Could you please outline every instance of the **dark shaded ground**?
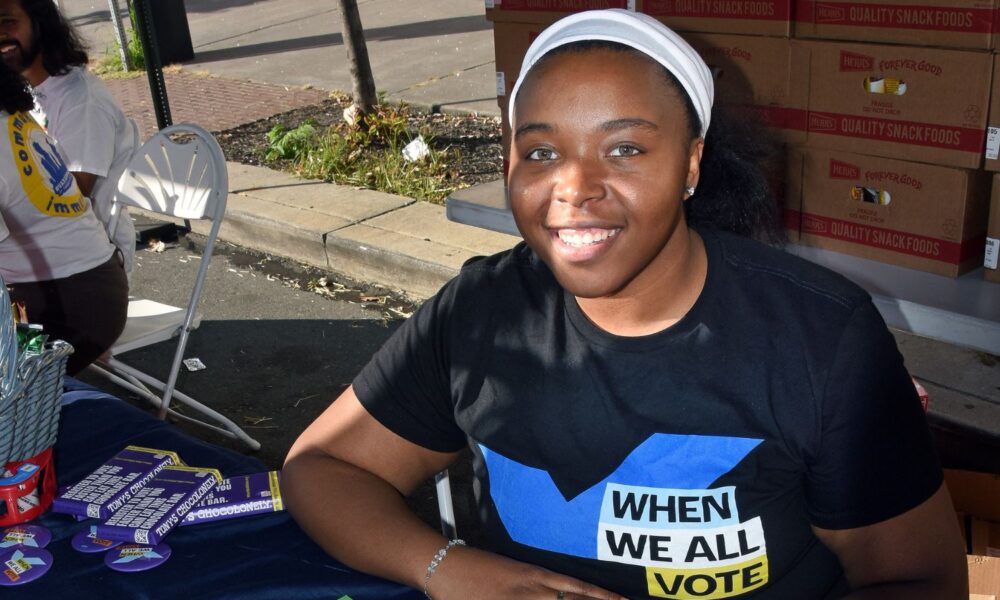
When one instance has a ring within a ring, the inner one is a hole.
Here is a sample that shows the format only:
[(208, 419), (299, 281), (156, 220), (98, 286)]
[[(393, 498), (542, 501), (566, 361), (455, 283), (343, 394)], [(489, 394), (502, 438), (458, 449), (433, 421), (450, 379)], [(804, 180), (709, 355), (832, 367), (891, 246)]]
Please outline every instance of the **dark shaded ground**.
[[(368, 359), (418, 306), (415, 302), (383, 288), (341, 277), (280, 257), (221, 242), (216, 247), (202, 302), (203, 323), (191, 336), (184, 356), (201, 358), (208, 368), (193, 373), (181, 368), (177, 387), (230, 417), (263, 445), (259, 451), (251, 452), (239, 442), (181, 421), (175, 424), (195, 436), (258, 457), (270, 469), (280, 469), (288, 449), (301, 432), (342, 392)], [(205, 244), (203, 237), (191, 234), (169, 244), (160, 254), (144, 248), (137, 253), (139, 265), (131, 283), (136, 294), (177, 305), (183, 304), (188, 290), (181, 282), (192, 280)], [(469, 542), (480, 539), (480, 527), (474, 521), (471, 466), (467, 452), (451, 469), (454, 503), (461, 533)], [(176, 345), (170, 341), (124, 354), (122, 361), (164, 379)], [(433, 481), (427, 481), (408, 498), (409, 505), (427, 523), (438, 526), (437, 500)], [(79, 377), (142, 408), (152, 410), (147, 402), (86, 371)], [(140, 228), (155, 221), (139, 218)], [(191, 414), (190, 410), (174, 405), (182, 413)]]
[[(409, 131), (415, 136), (420, 132), (430, 133), (428, 141), (433, 148), (457, 150), (457, 158), (453, 165), (453, 174), (462, 188), (502, 178), (501, 128), (499, 118), (486, 116), (438, 114), (422, 112), (410, 107), (408, 113)], [(349, 105), (349, 98), (336, 96), (319, 104), (293, 110), (216, 133), (217, 138), (228, 160), (280, 169), (291, 169), (290, 165), (282, 162), (266, 163), (263, 157), (267, 144), (266, 135), (276, 124), (293, 128), (311, 119), (323, 127), (343, 121), (343, 112)]]

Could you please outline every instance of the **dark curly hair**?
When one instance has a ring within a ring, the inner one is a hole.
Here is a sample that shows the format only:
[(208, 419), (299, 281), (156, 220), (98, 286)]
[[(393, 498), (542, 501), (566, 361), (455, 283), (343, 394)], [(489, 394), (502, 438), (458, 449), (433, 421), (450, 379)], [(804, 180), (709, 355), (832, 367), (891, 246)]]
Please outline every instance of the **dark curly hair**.
[(40, 51), (44, 68), (51, 75), (65, 74), (71, 67), (87, 65), (88, 57), (85, 46), (76, 30), (62, 15), (53, 0), (19, 0), (22, 8), (31, 20), (34, 42)]
[[(683, 204), (688, 224), (727, 231), (776, 245), (782, 244), (786, 239), (779, 215), (778, 205), (767, 174), (775, 172), (780, 162), (780, 146), (754, 113), (716, 107), (712, 108), (711, 125), (707, 133), (700, 168), (699, 183), (694, 194)], [(570, 43), (552, 50), (535, 63), (535, 67), (555, 55), (602, 49), (630, 53), (651, 60), (643, 53), (631, 47), (614, 42), (589, 40)], [(663, 67), (661, 73), (684, 102), (689, 140), (693, 141), (700, 135), (701, 123), (691, 99), (673, 74)]]
[(34, 102), (33, 97), (29, 90), (27, 83), (19, 73), (8, 67), (4, 61), (0, 60), (0, 109), (10, 114), (21, 111), (29, 111), (33, 106)]

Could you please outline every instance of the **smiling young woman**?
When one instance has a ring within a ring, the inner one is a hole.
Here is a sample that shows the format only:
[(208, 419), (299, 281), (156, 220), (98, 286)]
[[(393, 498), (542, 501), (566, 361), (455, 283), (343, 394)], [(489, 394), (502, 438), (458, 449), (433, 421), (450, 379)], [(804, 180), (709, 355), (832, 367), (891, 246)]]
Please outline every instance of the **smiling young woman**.
[[(550, 26), (531, 44), (509, 101), (513, 133), (508, 186), (514, 216), (525, 241), (508, 252), (470, 262), (377, 353), (348, 390), (301, 435), (287, 458), (282, 484), (292, 515), (327, 551), (354, 567), (412, 585), (436, 599), (739, 598), (760, 599), (894, 598), (958, 599), (968, 595), (962, 546), (922, 410), (895, 343), (867, 293), (841, 277), (752, 238), (771, 240), (778, 223), (765, 179), (756, 165), (758, 142), (712, 112), (714, 89), (709, 69), (685, 41), (654, 19), (624, 10), (577, 13)], [(409, 513), (400, 497), (454, 460), (463, 448), (472, 450), (485, 549), (443, 538)]]
[[(640, 53), (621, 46), (599, 47), (589, 45), (547, 55), (527, 76), (517, 99), (509, 178), (513, 215), (526, 241), (553, 272), (562, 287), (574, 295), (592, 320), (609, 332), (627, 335), (654, 333), (677, 321), (693, 305), (706, 276), (705, 251), (699, 236), (685, 224), (683, 206), (687, 188), (697, 188), (704, 139), (692, 136), (684, 99), (663, 68)], [(663, 289), (686, 290), (681, 294), (663, 295)]]

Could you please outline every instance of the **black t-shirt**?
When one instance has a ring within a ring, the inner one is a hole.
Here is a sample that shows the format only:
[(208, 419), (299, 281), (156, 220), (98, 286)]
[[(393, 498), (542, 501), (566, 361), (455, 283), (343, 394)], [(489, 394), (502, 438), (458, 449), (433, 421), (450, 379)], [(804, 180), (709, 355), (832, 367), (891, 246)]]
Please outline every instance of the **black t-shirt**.
[(615, 590), (630, 598), (826, 598), (844, 592), (843, 572), (835, 556), (813, 535), (809, 525), (830, 529), (862, 527), (901, 514), (930, 497), (943, 480), (919, 401), (891, 334), (865, 292), (838, 275), (780, 251), (730, 234), (702, 231), (709, 259), (704, 291), (686, 316), (665, 331), (642, 337), (615, 337), (592, 324), (542, 261), (525, 245), (469, 264), (397, 332), (353, 382), (358, 398), (375, 418), (402, 437), (435, 451), (456, 451), (467, 445), (473, 450), (480, 516), (493, 551)]

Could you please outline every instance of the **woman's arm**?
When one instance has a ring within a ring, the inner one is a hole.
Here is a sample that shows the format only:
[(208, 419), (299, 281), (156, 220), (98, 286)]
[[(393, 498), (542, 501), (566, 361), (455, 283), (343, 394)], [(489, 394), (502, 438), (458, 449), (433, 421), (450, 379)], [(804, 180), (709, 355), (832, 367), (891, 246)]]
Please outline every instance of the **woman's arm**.
[(968, 596), (967, 567), (959, 530), (947, 487), (943, 484), (928, 500), (899, 516), (865, 527), (842, 530), (813, 529), (819, 539), (837, 555), (853, 592), (848, 598), (852, 600), (878, 599), (883, 600), (897, 598), (909, 600), (966, 600)]
[[(413, 514), (402, 498), (425, 480), (451, 463), (458, 454), (435, 452), (408, 442), (383, 426), (368, 413), (349, 387), (317, 420), (307, 428), (291, 448), (282, 473), (282, 490), (290, 512), (306, 532), (332, 556), (356, 569), (422, 589), (430, 560), (448, 541)], [(590, 598), (625, 600), (619, 596), (571, 578), (478, 550), (460, 546), (451, 548), (429, 582), (428, 590), (436, 600), (488, 598), (510, 598), (552, 600), (562, 591), (565, 599)]]

